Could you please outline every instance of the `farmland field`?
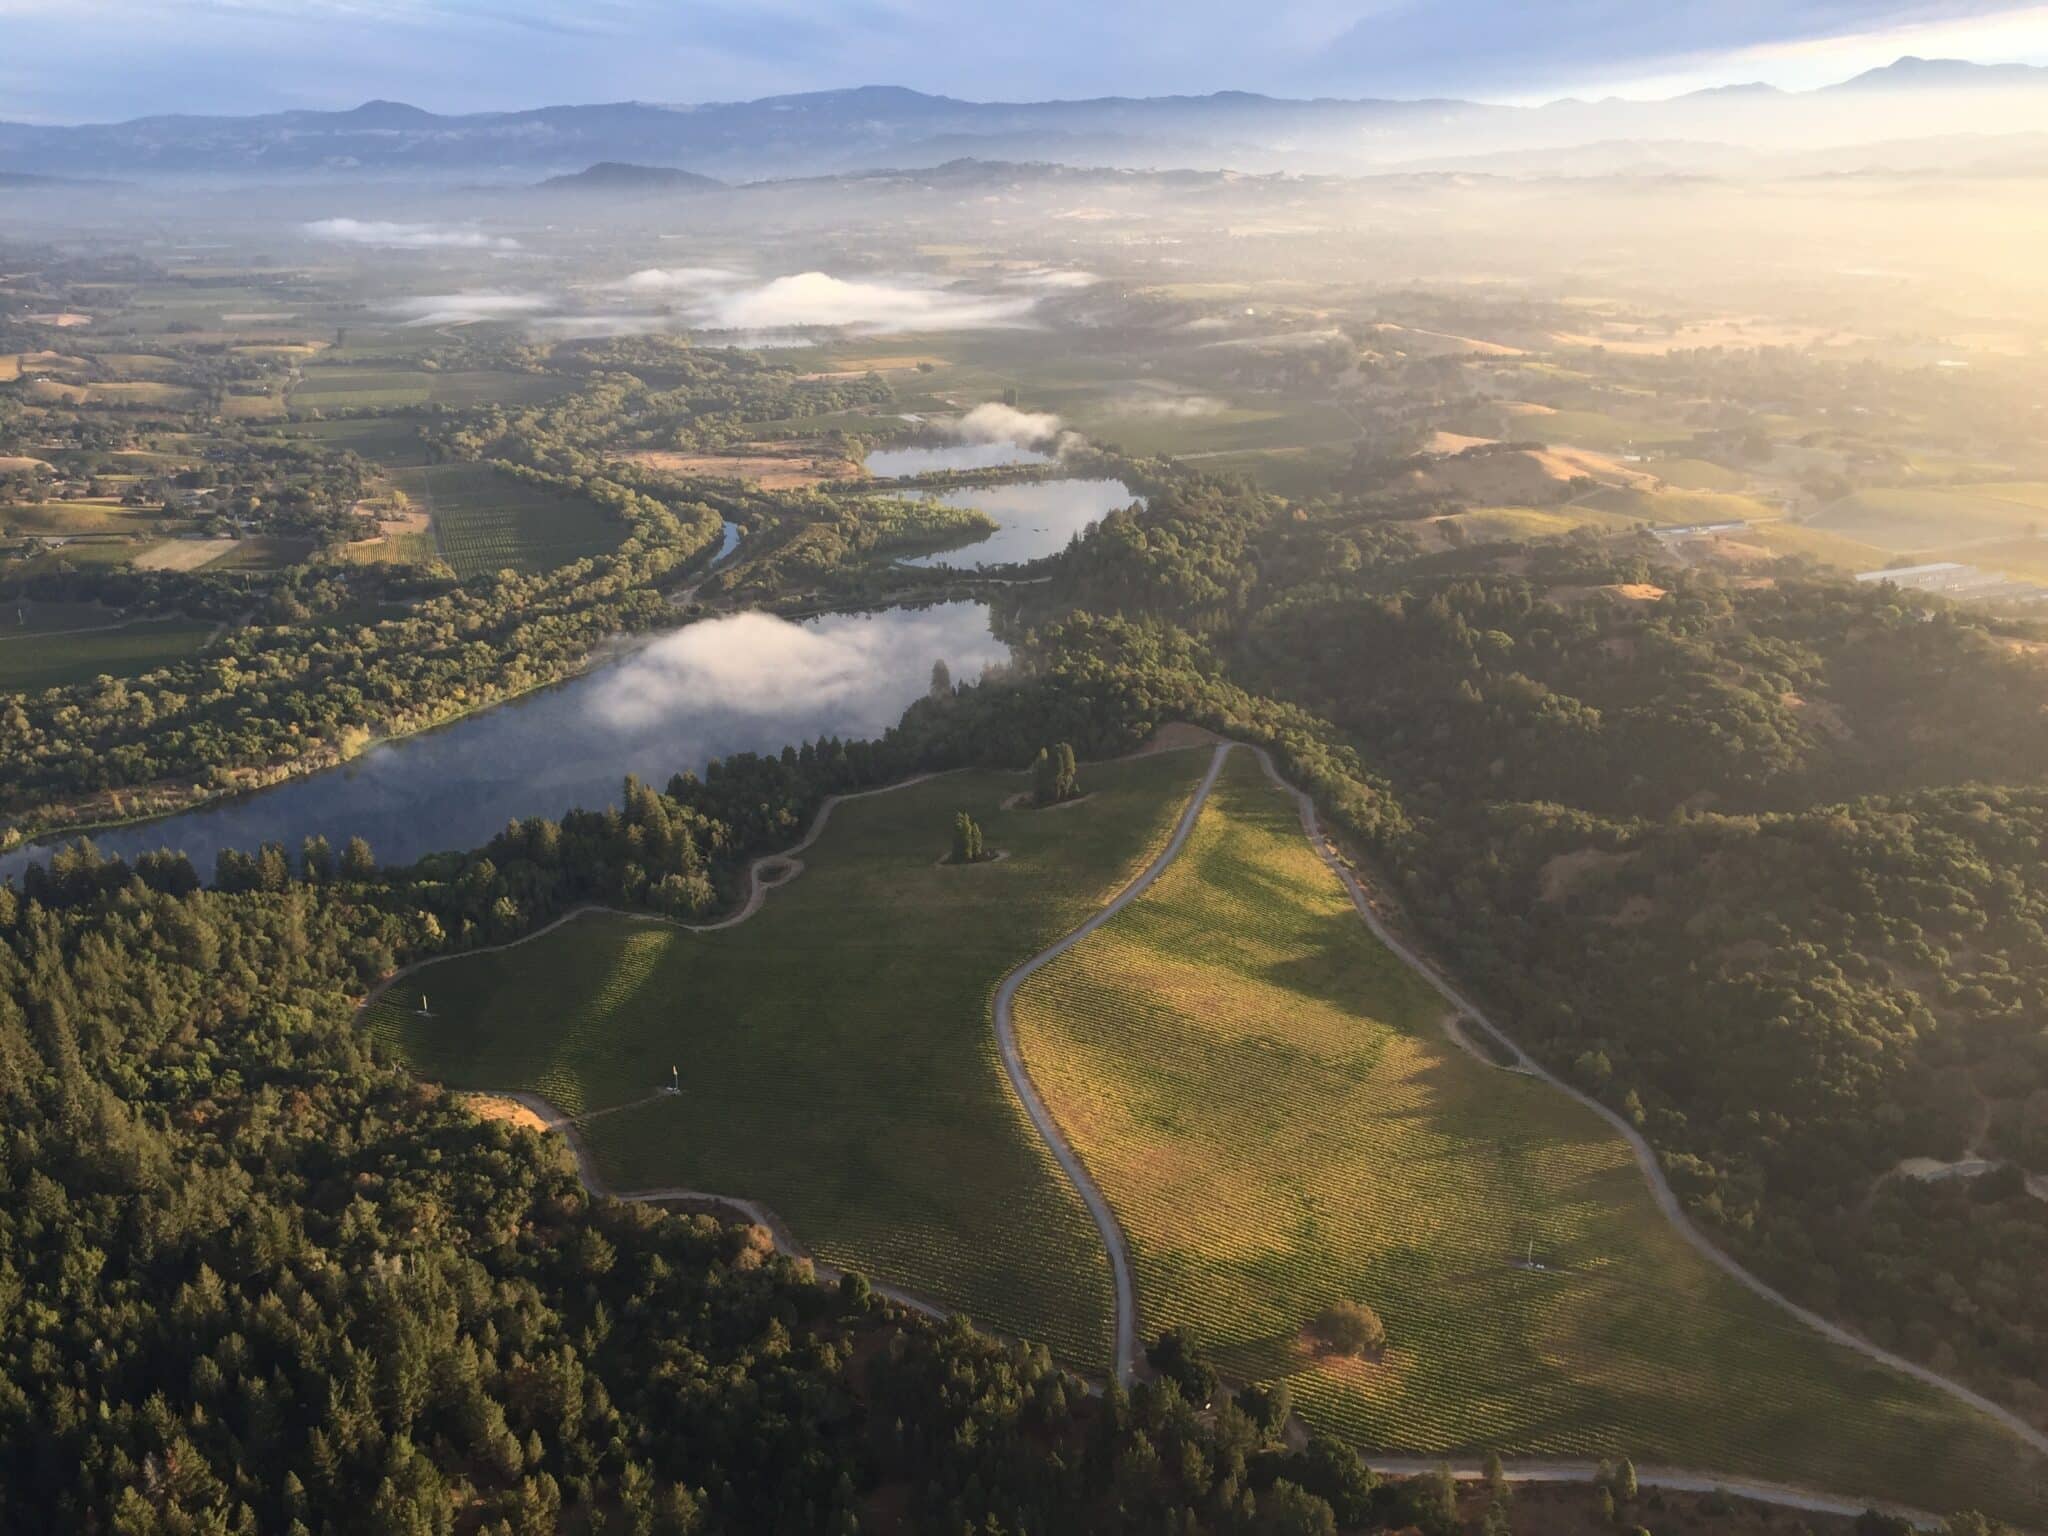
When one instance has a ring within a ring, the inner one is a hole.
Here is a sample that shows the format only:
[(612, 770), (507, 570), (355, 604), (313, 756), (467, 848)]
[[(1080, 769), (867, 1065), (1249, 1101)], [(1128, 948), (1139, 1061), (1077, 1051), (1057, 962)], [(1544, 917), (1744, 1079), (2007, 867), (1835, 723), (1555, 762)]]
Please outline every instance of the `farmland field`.
[(196, 654), (215, 625), (205, 621), (171, 619), (147, 621), (88, 633), (46, 632), (22, 634), (10, 628), (0, 629), (0, 690), (30, 691), (88, 681), (102, 674), (118, 677), (136, 676)]
[(1750, 496), (1710, 491), (1694, 491), (1668, 488), (1650, 491), (1620, 487), (1605, 487), (1582, 498), (1583, 505), (1658, 525), (1687, 525), (1700, 523), (1745, 522), (1780, 516), (1777, 510)]
[(432, 513), (435, 542), (457, 575), (464, 578), (508, 568), (524, 572), (539, 571), (617, 548), (624, 530), (595, 505), (528, 484), (480, 463), (447, 463), (393, 471), (392, 480), (419, 507)]
[[(1707, 1265), (1658, 1214), (1626, 1144), (1598, 1117), (1538, 1080), (1479, 1062), (1445, 1038), (1442, 1001), (1372, 938), (1303, 836), (1294, 808), (1239, 750), (1180, 857), (1138, 902), (1024, 985), (1016, 1006), (1020, 1044), (1033, 1078), (1114, 1208), (1134, 1254), (1141, 1331), (1184, 1326), (1232, 1378), (1288, 1381), (1308, 1421), (1383, 1450), (1589, 1456), (1618, 1453), (1949, 1509), (1970, 1501), (2035, 1520), (2048, 1510), (2048, 1468), (2000, 1429), (1924, 1387), (1823, 1341)], [(1373, 1360), (1317, 1353), (1305, 1325), (1340, 1298), (1368, 1301), (1385, 1319), (1389, 1345)]]
[(336, 409), (405, 407), (431, 403), (455, 406), (471, 406), (484, 403), (525, 404), (562, 391), (562, 381), (544, 376), (486, 370), (440, 372), (422, 369), (382, 368), (323, 362), (309, 366), (293, 396), (293, 405), (304, 408)]
[(1636, 519), (1581, 503), (1557, 507), (1495, 506), (1479, 507), (1433, 520), (1437, 526), (1461, 530), (1469, 542), (1482, 542), (1560, 537), (1582, 527), (1606, 531), (1632, 527)]
[(1973, 542), (2030, 537), (2048, 525), (2048, 484), (2021, 482), (1926, 488), (1872, 489), (1857, 492), (1825, 508), (1812, 518), (1809, 525), (1897, 553), (1954, 549)]
[[(683, 1186), (763, 1199), (815, 1253), (967, 1310), (978, 1321), (1048, 1342), (1078, 1367), (1106, 1364), (1111, 1286), (1099, 1235), (1010, 1092), (997, 1058), (989, 1008), (1001, 975), (1093, 912), (1162, 845), (1208, 757), (1180, 751), (1082, 769), (1087, 799), (1053, 813), (1000, 809), (1021, 776), (962, 773), (842, 804), (805, 858), (808, 867), (742, 925), (709, 934), (607, 916), (586, 916), (526, 945), (426, 968), (380, 999), (370, 1021), (423, 1072), (459, 1087), (536, 1089), (569, 1113), (635, 1103), (680, 1067), (683, 1092), (590, 1120), (586, 1133), (606, 1177), (620, 1187)], [(1005, 860), (968, 868), (940, 867), (954, 811), (971, 810)], [(434, 1017), (413, 1013), (424, 993)]]

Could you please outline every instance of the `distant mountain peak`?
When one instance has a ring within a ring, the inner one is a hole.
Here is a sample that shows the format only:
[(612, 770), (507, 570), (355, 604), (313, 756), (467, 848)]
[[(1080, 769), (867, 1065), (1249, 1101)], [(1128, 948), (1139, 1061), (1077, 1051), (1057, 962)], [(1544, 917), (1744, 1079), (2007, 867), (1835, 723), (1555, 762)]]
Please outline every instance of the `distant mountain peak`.
[(697, 191), (721, 188), (727, 184), (716, 179), (680, 168), (606, 161), (594, 164), (582, 171), (548, 178), (538, 184), (542, 189), (604, 191)]
[(1839, 90), (1882, 88), (1963, 87), (2048, 81), (2048, 68), (2016, 63), (1981, 64), (1959, 59), (1930, 59), (1908, 54), (1887, 65), (1872, 68), (1830, 89)]

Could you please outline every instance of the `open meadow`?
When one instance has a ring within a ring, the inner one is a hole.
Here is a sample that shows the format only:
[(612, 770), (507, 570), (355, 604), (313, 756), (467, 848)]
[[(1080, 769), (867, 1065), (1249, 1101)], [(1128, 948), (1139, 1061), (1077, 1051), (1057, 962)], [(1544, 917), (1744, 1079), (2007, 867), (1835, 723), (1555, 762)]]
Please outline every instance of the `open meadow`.
[[(1001, 976), (1095, 911), (1157, 852), (1207, 762), (1207, 753), (1172, 752), (1083, 768), (1084, 801), (1049, 812), (1001, 808), (1024, 781), (1015, 775), (962, 773), (839, 804), (798, 874), (746, 922), (710, 933), (604, 915), (583, 916), (526, 945), (433, 965), (403, 980), (375, 1005), (370, 1023), (422, 1072), (460, 1088), (537, 1090), (571, 1115), (600, 1111), (583, 1130), (606, 1179), (620, 1188), (684, 1187), (763, 1200), (815, 1254), (968, 1311), (979, 1322), (1049, 1343), (1077, 1368), (1107, 1365), (1111, 1305), (1109, 1268), (1094, 1226), (1011, 1093), (998, 1060), (989, 1009)], [(973, 813), (1000, 862), (943, 868), (954, 811)], [(680, 1068), (681, 1095), (652, 1097), (674, 1066)]]
[[(1016, 1008), (1020, 1045), (1034, 1081), (1116, 1212), (1134, 1256), (1141, 1332), (1184, 1327), (1230, 1378), (1287, 1382), (1309, 1422), (1380, 1450), (1552, 1456), (1619, 1454), (1944, 1509), (1972, 1502), (2035, 1520), (2048, 1511), (2048, 1467), (1998, 1427), (1923, 1386), (1826, 1342), (1713, 1269), (1660, 1216), (1628, 1147), (1600, 1118), (1536, 1079), (1481, 1062), (1446, 1036), (1442, 1001), (1367, 932), (1338, 882), (1304, 839), (1295, 808), (1242, 749), (1234, 755), (1181, 857), (1130, 908), (1024, 984)], [(1365, 1301), (1384, 1318), (1388, 1343), (1374, 1359), (1325, 1353), (1314, 1340), (1311, 1321), (1339, 1300)]]

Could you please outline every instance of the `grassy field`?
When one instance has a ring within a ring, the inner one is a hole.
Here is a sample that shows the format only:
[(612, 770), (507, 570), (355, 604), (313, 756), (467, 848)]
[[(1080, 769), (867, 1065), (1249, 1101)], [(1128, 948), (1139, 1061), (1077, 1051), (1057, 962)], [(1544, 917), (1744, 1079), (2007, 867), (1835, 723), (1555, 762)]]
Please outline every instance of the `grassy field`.
[(1892, 558), (1891, 552), (1877, 546), (1859, 542), (1811, 525), (1780, 521), (1754, 523), (1741, 533), (1742, 542), (1759, 544), (1778, 555), (1807, 555), (1820, 562), (1852, 573), (1881, 568)]
[[(1626, 1452), (1655, 1461), (1790, 1480), (1942, 1510), (1973, 1504), (2037, 1521), (2048, 1509), (2044, 1466), (2002, 1431), (1925, 1388), (1824, 1342), (1708, 1266), (1659, 1216), (1627, 1147), (1599, 1118), (1541, 1082), (1479, 1062), (1445, 1039), (1442, 1002), (1372, 938), (1302, 835), (1295, 810), (1238, 751), (1177, 863), (1130, 909), (1025, 984), (1017, 1006), (1020, 1044), (1034, 1079), (1116, 1210), (1134, 1254), (1142, 1331), (1187, 1327), (1234, 1378), (1287, 1380), (1308, 1420), (1384, 1450), (1580, 1455)], [(1304, 1330), (1321, 1308), (1345, 1297), (1369, 1302), (1385, 1318), (1390, 1344), (1376, 1361), (1319, 1355)]]
[[(458, 1087), (533, 1088), (572, 1113), (632, 1103), (681, 1070), (683, 1093), (588, 1121), (587, 1133), (606, 1176), (620, 1187), (684, 1186), (764, 1199), (816, 1253), (965, 1309), (980, 1322), (1048, 1342), (1077, 1366), (1104, 1367), (1109, 1347), (1110, 1279), (1099, 1236), (1009, 1090), (997, 1058), (989, 1008), (1001, 975), (1097, 909), (1163, 842), (1208, 759), (1204, 752), (1178, 752), (1082, 769), (1087, 799), (1054, 812), (1000, 809), (1023, 776), (964, 773), (841, 804), (798, 875), (745, 924), (706, 935), (612, 917), (585, 917), (527, 945), (427, 968), (380, 1000), (371, 1027), (399, 1044), (419, 1070)], [(954, 811), (974, 813), (1003, 861), (968, 868), (940, 867)], [(423, 988), (434, 1017), (416, 1017)]]
[(308, 366), (292, 400), (296, 407), (328, 409), (398, 407), (432, 403), (467, 407), (485, 403), (526, 404), (560, 393), (568, 386), (562, 380), (546, 376), (490, 370), (445, 371), (336, 364), (323, 360)]
[(457, 575), (465, 578), (507, 568), (532, 573), (614, 549), (621, 541), (623, 527), (592, 504), (525, 483), (480, 463), (447, 463), (393, 471), (391, 479), (419, 507), (431, 513), (436, 544)]
[(145, 621), (124, 627), (85, 633), (20, 633), (10, 626), (0, 628), (0, 690), (31, 691), (90, 680), (101, 675), (132, 677), (196, 654), (215, 625), (206, 621), (172, 619)]
[(1732, 492), (1742, 491), (1748, 478), (1739, 472), (1709, 460), (1691, 457), (1647, 461), (1641, 467), (1673, 486), (1686, 490)]
[(1479, 507), (1439, 519), (1437, 526), (1460, 529), (1471, 543), (1560, 537), (1577, 529), (1624, 530), (1634, 525), (1636, 518), (1581, 504), (1547, 508), (1516, 506)]
[(1680, 526), (1703, 523), (1742, 522), (1779, 517), (1778, 510), (1746, 495), (1669, 488), (1651, 491), (1608, 486), (1583, 498), (1580, 505), (1621, 515), (1632, 521), (1646, 521), (1659, 526)]
[(1829, 505), (1811, 519), (1809, 525), (1896, 553), (1949, 550), (1960, 544), (2026, 537), (2048, 527), (2048, 484), (2020, 482), (1932, 488), (1901, 488), (1862, 490)]

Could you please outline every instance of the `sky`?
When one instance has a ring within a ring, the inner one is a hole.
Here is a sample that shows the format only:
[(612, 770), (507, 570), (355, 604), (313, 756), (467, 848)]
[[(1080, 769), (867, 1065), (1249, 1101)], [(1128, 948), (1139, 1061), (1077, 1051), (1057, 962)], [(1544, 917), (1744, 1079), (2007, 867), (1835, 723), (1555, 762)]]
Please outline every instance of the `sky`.
[(378, 97), (450, 112), (631, 99), (682, 104), (881, 83), (988, 101), (1251, 90), (1286, 96), (1461, 96), (1528, 103), (1566, 95), (1664, 95), (1708, 85), (1764, 80), (1793, 89), (1827, 83), (1906, 54), (2048, 64), (2048, 2), (2020, 5), (2000, 0), (1028, 0), (404, 0), (0, 0), (0, 121), (107, 121), (165, 112), (237, 114), (295, 108), (344, 108)]

